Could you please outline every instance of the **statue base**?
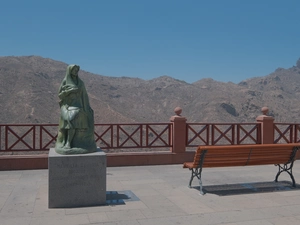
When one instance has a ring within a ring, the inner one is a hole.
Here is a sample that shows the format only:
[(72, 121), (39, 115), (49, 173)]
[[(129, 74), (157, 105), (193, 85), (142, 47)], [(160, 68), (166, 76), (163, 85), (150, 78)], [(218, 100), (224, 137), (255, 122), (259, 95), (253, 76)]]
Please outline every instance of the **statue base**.
[(81, 154), (86, 154), (96, 152), (99, 150), (95, 147), (96, 148), (71, 148), (69, 149), (56, 147), (55, 150), (58, 153), (64, 155)]
[(49, 208), (64, 208), (81, 207), (101, 205), (106, 204), (106, 154), (97, 147), (97, 152), (85, 154), (67, 155), (62, 155), (57, 153), (54, 148), (50, 148), (48, 159), (49, 190), (48, 195), (49, 193), (48, 204)]

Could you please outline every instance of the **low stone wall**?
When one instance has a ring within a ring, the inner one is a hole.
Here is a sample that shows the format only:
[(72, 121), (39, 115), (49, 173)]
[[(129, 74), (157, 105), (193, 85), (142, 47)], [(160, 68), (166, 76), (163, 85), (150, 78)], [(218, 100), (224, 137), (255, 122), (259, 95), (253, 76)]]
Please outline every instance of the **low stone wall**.
[[(193, 161), (194, 151), (189, 151), (182, 153), (174, 153), (167, 151), (165, 152), (158, 152), (136, 153), (107, 153), (107, 167), (130, 166), (157, 165), (180, 164), (189, 161)], [(38, 155), (6, 155), (0, 156), (0, 170), (20, 170), (43, 169), (48, 169), (48, 154), (42, 154)], [(300, 151), (298, 151), (296, 159), (300, 161)]]
[[(156, 165), (179, 164), (188, 161), (193, 161), (194, 152), (177, 153), (173, 153), (169, 152), (133, 153), (107, 153), (107, 167), (128, 166)], [(48, 169), (48, 154), (43, 154), (39, 155), (10, 155), (0, 156), (0, 170), (20, 170), (43, 169)]]

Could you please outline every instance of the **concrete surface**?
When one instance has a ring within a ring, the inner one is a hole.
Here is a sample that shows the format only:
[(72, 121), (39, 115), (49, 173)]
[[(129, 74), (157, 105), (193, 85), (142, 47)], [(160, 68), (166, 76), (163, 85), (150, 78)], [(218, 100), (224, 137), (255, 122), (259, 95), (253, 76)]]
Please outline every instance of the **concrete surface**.
[(54, 208), (77, 207), (101, 205), (106, 204), (106, 154), (98, 148), (97, 152), (85, 154), (63, 155), (56, 153), (54, 148), (51, 148), (49, 152), (48, 180), (49, 184), (49, 208)]
[[(107, 205), (80, 208), (48, 209), (48, 170), (6, 171), (0, 171), (0, 225), (36, 225), (40, 224), (47, 225), (53, 224), (74, 225), (100, 224), (111, 225), (154, 225), (158, 224), (202, 225), (211, 224), (234, 225), (300, 225), (300, 186), (292, 189), (289, 183), (285, 182), (273, 183), (277, 170), (275, 166), (236, 167), (224, 168), (203, 168), (203, 184), (207, 194), (201, 197), (197, 189), (198, 181), (194, 180), (193, 184), (196, 188), (188, 188), (188, 183), (190, 176), (190, 170), (182, 168), (182, 165), (168, 165), (164, 166), (114, 167), (107, 168)], [(300, 182), (300, 162), (296, 161), (293, 172), (295, 176), (296, 182)], [(290, 177), (286, 174), (279, 176), (279, 181), (290, 181)]]

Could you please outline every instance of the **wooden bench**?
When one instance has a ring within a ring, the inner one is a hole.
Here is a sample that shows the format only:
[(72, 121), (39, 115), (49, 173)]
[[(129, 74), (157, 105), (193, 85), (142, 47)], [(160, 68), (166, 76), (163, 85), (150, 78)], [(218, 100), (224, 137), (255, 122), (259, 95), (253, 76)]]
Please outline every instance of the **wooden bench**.
[(185, 162), (183, 166), (185, 168), (189, 168), (191, 171), (191, 177), (189, 183), (190, 188), (194, 177), (197, 177), (199, 180), (200, 190), (200, 194), (204, 195), (202, 184), (201, 175), (203, 167), (222, 167), (243, 166), (266, 165), (271, 164), (275, 164), (280, 169), (275, 177), (275, 182), (277, 182), (279, 175), (283, 172), (287, 172), (290, 176), (292, 180), (292, 186), (295, 187), (296, 183), (294, 177), (292, 173), (292, 169), (295, 158), (297, 152), (300, 148), (300, 143), (293, 143), (289, 144), (266, 144), (244, 145), (216, 146), (199, 146), (196, 151), (193, 162)]

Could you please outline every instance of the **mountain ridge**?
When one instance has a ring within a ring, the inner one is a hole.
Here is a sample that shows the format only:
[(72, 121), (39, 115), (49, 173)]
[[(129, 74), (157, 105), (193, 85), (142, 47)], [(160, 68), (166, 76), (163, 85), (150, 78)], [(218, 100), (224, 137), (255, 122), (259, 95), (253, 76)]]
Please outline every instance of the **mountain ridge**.
[[(79, 75), (84, 82), (89, 96), (91, 105), (95, 113), (95, 123), (167, 122), (174, 113), (174, 108), (180, 106), (183, 110), (182, 115), (187, 117), (188, 122), (255, 122), (255, 118), (261, 114), (261, 108), (266, 105), (277, 122), (300, 122), (300, 108), (297, 103), (300, 95), (300, 58), (294, 66), (287, 69), (279, 68), (268, 75), (261, 77), (255, 77), (237, 83), (216, 81), (210, 78), (205, 78), (195, 82), (189, 83), (167, 76), (163, 76), (149, 80), (144, 80), (139, 78), (121, 77), (111, 77), (94, 74), (80, 69)], [(59, 113), (58, 98), (57, 94), (59, 85), (65, 75), (66, 63), (39, 56), (6, 56), (0, 58), (0, 102), (2, 109), (0, 113), (0, 123), (58, 123)]]

